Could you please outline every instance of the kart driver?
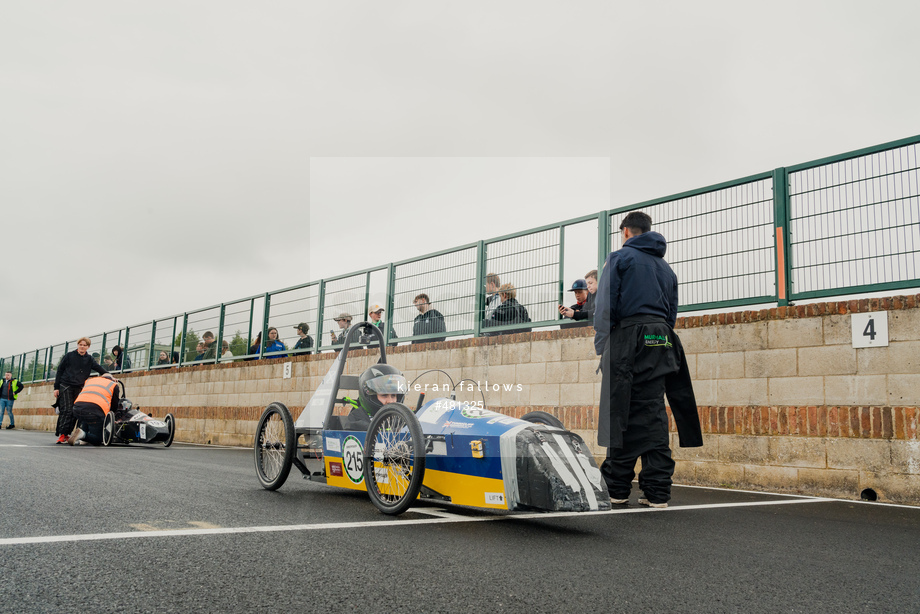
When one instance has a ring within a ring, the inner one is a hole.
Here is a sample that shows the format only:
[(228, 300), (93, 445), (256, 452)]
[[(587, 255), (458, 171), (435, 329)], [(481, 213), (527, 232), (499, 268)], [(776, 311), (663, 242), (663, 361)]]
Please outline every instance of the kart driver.
[(352, 408), (348, 416), (349, 427), (353, 430), (366, 430), (370, 424), (370, 420), (382, 406), (392, 403), (402, 402), (408, 387), (407, 381), (398, 369), (390, 365), (384, 364), (376, 364), (365, 371), (358, 379), (359, 397), (357, 401), (344, 396), (344, 399)]
[(114, 377), (107, 373), (100, 376), (91, 378), (86, 381), (82, 390), (76, 399), (73, 406), (73, 414), (79, 425), (70, 436), (67, 441), (69, 445), (88, 443), (94, 445), (102, 444), (102, 431), (104, 419), (108, 413), (118, 407), (120, 393), (118, 385)]

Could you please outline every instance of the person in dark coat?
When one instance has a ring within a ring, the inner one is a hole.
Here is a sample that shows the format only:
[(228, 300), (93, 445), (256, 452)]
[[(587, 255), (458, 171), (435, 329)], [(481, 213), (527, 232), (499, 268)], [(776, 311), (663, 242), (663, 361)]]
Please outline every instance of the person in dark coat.
[[(312, 336), (308, 335), (309, 329), (309, 325), (303, 322), (294, 327), (297, 333), (300, 338), (293, 348), (294, 351), (301, 350), (312, 350), (314, 343)], [(311, 351), (304, 352), (307, 354), (313, 353)]]
[[(446, 327), (443, 315), (438, 310), (431, 308), (430, 299), (427, 294), (421, 293), (415, 297), (414, 304), (420, 313), (415, 317), (413, 325), (413, 335), (419, 335), (439, 333), (446, 333)], [(441, 337), (412, 341), (413, 344), (444, 341), (447, 337)]]
[(75, 425), (75, 419), (73, 415), (73, 405), (74, 401), (80, 393), (91, 372), (95, 372), (101, 375), (109, 372), (87, 353), (91, 343), (89, 338), (83, 337), (78, 340), (77, 349), (65, 354), (58, 367), (54, 383), (54, 392), (59, 413), (56, 429), (57, 443), (61, 444), (66, 443)]
[(664, 237), (651, 229), (651, 217), (635, 210), (626, 216), (620, 226), (623, 247), (608, 256), (597, 288), (595, 318), (595, 350), (600, 355), (603, 372), (597, 443), (609, 449), (601, 470), (614, 504), (628, 503), (637, 458), (643, 460), (638, 484), (643, 493), (638, 503), (655, 507), (667, 507), (675, 464), (671, 456), (664, 396), (667, 391), (682, 447), (702, 446), (701, 428), (683, 349), (674, 331), (678, 304), (678, 280), (672, 269), (663, 259), (667, 245)]
[(594, 301), (594, 295), (589, 292), (586, 279), (578, 279), (573, 284), (569, 291), (574, 293), (576, 303), (567, 308), (563, 305), (558, 306), (559, 313), (563, 318), (573, 320), (572, 322), (563, 323), (559, 328), (568, 328), (589, 326), (593, 323)]
[(123, 348), (119, 345), (117, 345), (112, 348), (112, 354), (114, 358), (114, 363), (113, 370), (131, 369), (132, 365), (130, 360), (131, 359), (124, 355)]
[[(508, 283), (501, 285), (498, 293), (502, 302), (492, 313), (490, 318), (483, 320), (482, 327), (485, 328), (501, 326), (511, 324), (530, 322), (531, 320), (525, 307), (516, 300), (516, 289), (512, 284)], [(516, 329), (510, 332), (526, 332), (531, 329)]]

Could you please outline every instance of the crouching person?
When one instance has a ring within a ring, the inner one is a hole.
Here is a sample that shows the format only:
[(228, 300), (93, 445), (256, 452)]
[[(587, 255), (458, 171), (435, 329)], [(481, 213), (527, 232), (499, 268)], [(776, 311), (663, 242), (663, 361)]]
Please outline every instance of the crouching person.
[(88, 379), (73, 405), (73, 414), (78, 422), (78, 426), (68, 438), (69, 445), (88, 443), (94, 445), (102, 444), (102, 435), (103, 425), (106, 415), (117, 407), (120, 400), (120, 395), (118, 385), (114, 377), (108, 374)]

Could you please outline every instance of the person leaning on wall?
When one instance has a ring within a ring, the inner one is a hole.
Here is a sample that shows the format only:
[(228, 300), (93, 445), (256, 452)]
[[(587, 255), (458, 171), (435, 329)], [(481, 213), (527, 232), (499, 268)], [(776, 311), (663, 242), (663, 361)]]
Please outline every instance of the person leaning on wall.
[(59, 438), (56, 443), (65, 444), (75, 425), (75, 420), (73, 414), (73, 403), (82, 390), (85, 383), (92, 371), (101, 375), (109, 372), (87, 353), (91, 343), (90, 338), (83, 337), (78, 340), (77, 349), (67, 353), (63, 358), (58, 368), (54, 384), (54, 394), (59, 412), (55, 435)]

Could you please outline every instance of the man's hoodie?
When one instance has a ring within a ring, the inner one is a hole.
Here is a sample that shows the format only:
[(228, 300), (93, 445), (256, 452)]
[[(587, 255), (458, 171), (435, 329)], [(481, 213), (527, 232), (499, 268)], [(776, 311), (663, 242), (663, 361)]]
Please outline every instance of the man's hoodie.
[(672, 328), (676, 322), (678, 303), (678, 280), (672, 269), (663, 259), (668, 243), (660, 233), (651, 231), (629, 238), (619, 250), (609, 253), (599, 279), (595, 302), (595, 347), (598, 355), (602, 354), (611, 330), (624, 318), (639, 314), (661, 316)]

